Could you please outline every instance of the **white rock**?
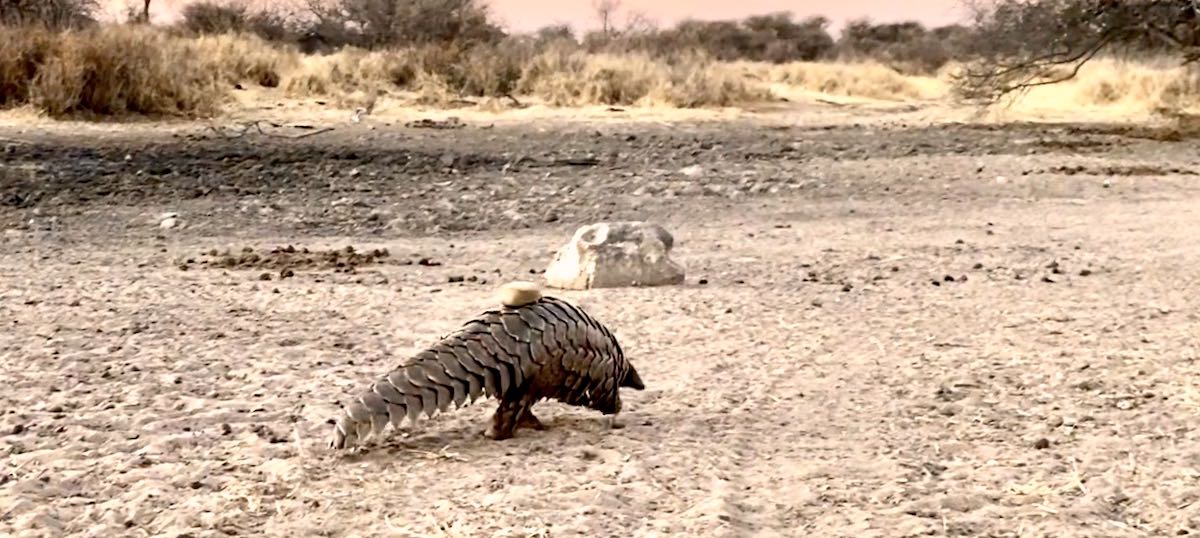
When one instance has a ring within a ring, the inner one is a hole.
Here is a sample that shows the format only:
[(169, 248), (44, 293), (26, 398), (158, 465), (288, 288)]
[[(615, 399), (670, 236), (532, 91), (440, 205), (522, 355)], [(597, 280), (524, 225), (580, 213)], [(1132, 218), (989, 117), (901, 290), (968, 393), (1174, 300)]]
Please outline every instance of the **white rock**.
[(159, 223), (159, 227), (163, 229), (170, 229), (174, 228), (178, 226), (179, 222), (177, 217), (171, 216), (162, 219)]
[(699, 165), (693, 165), (682, 168), (678, 171), (683, 175), (689, 177), (698, 177), (704, 173), (704, 169)]
[(559, 249), (544, 275), (547, 286), (562, 289), (585, 289), (611, 287), (669, 285), (682, 283), (685, 275), (684, 269), (669, 257), (673, 244), (673, 237), (663, 226), (637, 221), (598, 223), (579, 228), (569, 242)]

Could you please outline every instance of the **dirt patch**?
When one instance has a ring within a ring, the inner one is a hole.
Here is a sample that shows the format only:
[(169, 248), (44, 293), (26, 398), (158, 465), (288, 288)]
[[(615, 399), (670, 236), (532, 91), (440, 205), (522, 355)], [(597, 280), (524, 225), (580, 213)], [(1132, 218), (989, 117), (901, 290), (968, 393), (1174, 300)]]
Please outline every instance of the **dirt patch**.
[(1114, 142), (1106, 140), (1099, 140), (1086, 136), (1078, 138), (1038, 138), (1035, 144), (1039, 147), (1054, 150), (1060, 150), (1076, 152), (1102, 152), (1113, 146)]
[(1152, 140), (1163, 142), (1180, 142), (1200, 137), (1200, 123), (1193, 119), (1182, 119), (1174, 125), (1153, 126), (1141, 125), (1076, 126), (1069, 128), (1069, 132), (1073, 134), (1082, 134), (1086, 133), (1097, 134), (1115, 135), (1127, 138)]
[(1141, 165), (1114, 165), (1097, 167), (1081, 165), (1067, 165), (1051, 167), (1040, 172), (1070, 175), (1124, 176), (1197, 175), (1197, 171), (1185, 168), (1169, 166), (1163, 166), (1152, 164), (1143, 164)]
[[(128, 136), (46, 139), (0, 163), (4, 192), (22, 195), (18, 204), (1, 207), (0, 355), (6, 362), (0, 382), (0, 535), (226, 535), (583, 536), (1169, 536), (1194, 533), (1200, 518), (1195, 479), (1198, 289), (1197, 190), (1191, 178), (1149, 175), (1104, 186), (1085, 173), (1046, 172), (1083, 163), (1086, 171), (1183, 168), (1196, 157), (1188, 145), (1137, 139), (1088, 156), (1038, 147), (1029, 140), (1080, 136), (1038, 127), (980, 130), (958, 127), (849, 126), (775, 129), (736, 122), (722, 125), (518, 127), (339, 131), (296, 141), (154, 141)], [(496, 283), (530, 279), (580, 223), (625, 218), (660, 222), (676, 237), (672, 254), (689, 272), (685, 285), (552, 292), (585, 308), (614, 332), (648, 390), (623, 393), (622, 429), (613, 429), (596, 413), (545, 401), (534, 409), (548, 428), (494, 443), (478, 435), (496, 404), (483, 401), (395, 431), (358, 454), (331, 454), (324, 449), (340, 406), (403, 359), (493, 304)], [(177, 226), (163, 228), (156, 214), (177, 213)], [(588, 166), (554, 164), (578, 157), (596, 160)]]
[(350, 245), (340, 249), (316, 250), (288, 245), (275, 247), (268, 251), (256, 252), (252, 247), (246, 246), (237, 251), (211, 249), (178, 262), (178, 269), (189, 270), (194, 268), (207, 269), (257, 270), (266, 269), (279, 272), (280, 278), (287, 278), (295, 275), (297, 271), (327, 270), (337, 273), (354, 273), (359, 267), (382, 264), (389, 261), (390, 253), (385, 247), (360, 252)]

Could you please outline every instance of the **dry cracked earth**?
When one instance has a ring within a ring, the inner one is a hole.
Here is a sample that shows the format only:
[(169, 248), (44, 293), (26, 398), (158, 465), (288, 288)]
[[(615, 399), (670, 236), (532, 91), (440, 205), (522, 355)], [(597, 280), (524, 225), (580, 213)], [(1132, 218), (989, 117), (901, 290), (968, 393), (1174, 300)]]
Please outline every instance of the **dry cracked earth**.
[[(0, 384), (0, 534), (15, 536), (1185, 536), (1200, 533), (1200, 393), (1196, 390), (1200, 307), (1200, 157), (1195, 140), (1155, 130), (1074, 125), (979, 125), (897, 121), (805, 123), (742, 119), (719, 122), (466, 124), (452, 130), (363, 123), (296, 139), (250, 132), (238, 138), (197, 127), (126, 126), (111, 130), (6, 128), (0, 135)], [(661, 222), (676, 235), (675, 257), (689, 272), (683, 286), (555, 292), (581, 304), (615, 331), (648, 388), (625, 394), (624, 429), (607, 429), (599, 414), (546, 401), (537, 407), (549, 427), (497, 443), (478, 436), (495, 404), (482, 402), (400, 430), (360, 452), (334, 453), (325, 448), (338, 407), (377, 376), (492, 303), (498, 283), (535, 277), (577, 226), (608, 218)]]

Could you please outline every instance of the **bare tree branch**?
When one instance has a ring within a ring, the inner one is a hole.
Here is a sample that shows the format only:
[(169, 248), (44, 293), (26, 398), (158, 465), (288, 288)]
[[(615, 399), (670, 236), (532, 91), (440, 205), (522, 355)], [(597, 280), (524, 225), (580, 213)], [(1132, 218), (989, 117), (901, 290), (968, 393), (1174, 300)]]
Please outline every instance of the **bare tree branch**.
[(1177, 54), (1186, 64), (1200, 60), (1200, 0), (991, 0), (969, 0), (975, 19), (975, 39), (974, 62), (955, 78), (956, 89), (963, 97), (991, 102), (1011, 93), (1022, 92), (1034, 87), (1060, 83), (1075, 78), (1084, 65), (1103, 52), (1122, 50)]

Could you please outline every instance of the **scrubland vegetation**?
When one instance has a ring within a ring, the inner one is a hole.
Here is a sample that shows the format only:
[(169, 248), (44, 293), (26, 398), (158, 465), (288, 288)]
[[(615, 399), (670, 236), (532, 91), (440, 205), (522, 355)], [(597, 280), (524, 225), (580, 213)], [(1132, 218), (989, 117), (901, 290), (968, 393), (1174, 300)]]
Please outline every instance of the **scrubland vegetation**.
[[(798, 19), (789, 14), (768, 14), (737, 21), (686, 21), (661, 29), (635, 16), (618, 17), (616, 3), (599, 5), (600, 29), (579, 36), (569, 27), (549, 27), (530, 34), (510, 34), (491, 22), (490, 14), (476, 0), (439, 0), (435, 2), (343, 0), (312, 4), (297, 12), (262, 12), (230, 0), (201, 0), (187, 4), (178, 23), (154, 27), (134, 8), (124, 21), (96, 21), (95, 3), (88, 0), (0, 1), (0, 108), (31, 107), (51, 117), (128, 115), (210, 116), (230, 105), (235, 91), (261, 89), (277, 97), (326, 99), (343, 107), (369, 107), (381, 97), (440, 107), (472, 105), (521, 106), (525, 104), (696, 107), (750, 106), (781, 100), (779, 89), (890, 101), (948, 101), (1029, 91), (1025, 104), (1045, 108), (1105, 107), (1136, 114), (1168, 109), (1185, 111), (1200, 104), (1200, 78), (1187, 62), (1190, 49), (1126, 39), (1123, 57), (1114, 55), (1110, 42), (1093, 51), (1086, 35), (1067, 33), (1053, 39), (1013, 39), (1014, 32), (1048, 32), (1037, 17), (1087, 0), (1055, 0), (1031, 12), (1005, 12), (1030, 3), (1001, 0), (968, 24), (928, 29), (914, 22), (876, 24), (866, 20), (849, 23), (835, 38), (821, 16)], [(1043, 85), (1038, 81), (1075, 72), (1071, 61), (1037, 63), (1039, 50), (1060, 50), (1068, 37), (1086, 53), (1061, 58), (1092, 60), (1069, 80)], [(983, 60), (992, 70), (984, 76), (975, 71)], [(996, 43), (1020, 43), (1019, 49), (1005, 49)], [(1013, 72), (1030, 75), (1013, 83)], [(1015, 64), (1038, 72), (1007, 69)]]

